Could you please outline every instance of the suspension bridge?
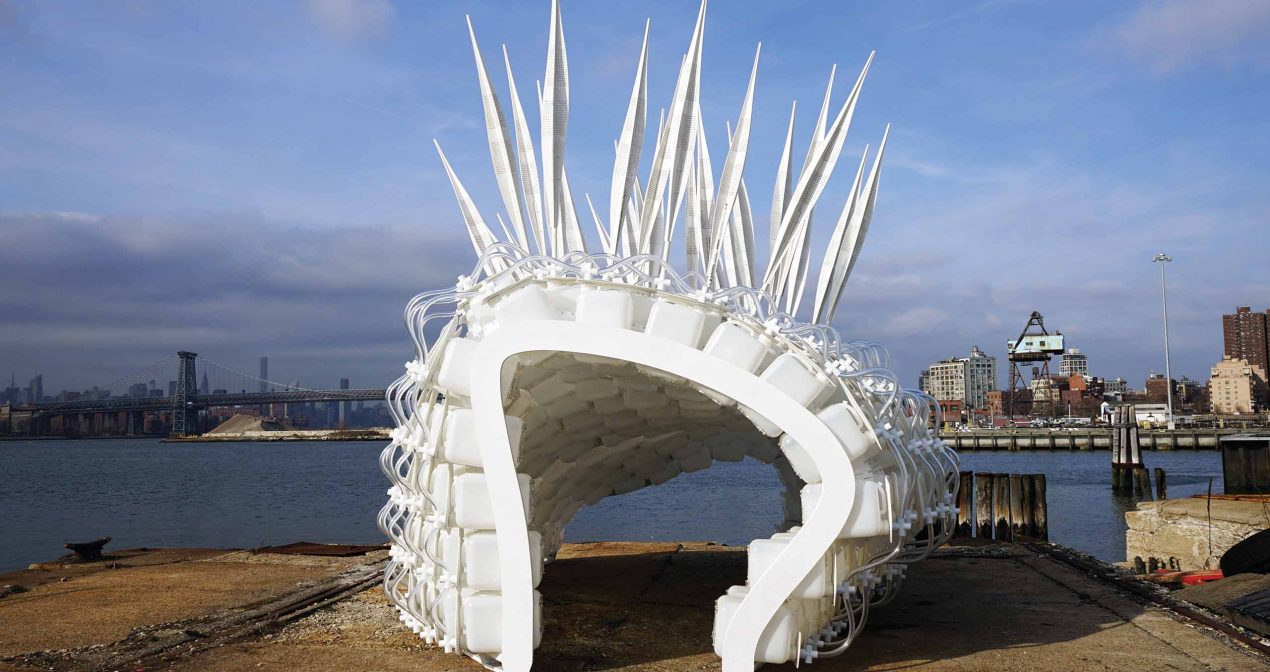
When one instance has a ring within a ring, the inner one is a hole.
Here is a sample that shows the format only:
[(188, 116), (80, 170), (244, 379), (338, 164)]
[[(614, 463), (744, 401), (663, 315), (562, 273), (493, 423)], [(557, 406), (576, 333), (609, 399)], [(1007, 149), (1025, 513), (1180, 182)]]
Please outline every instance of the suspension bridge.
[[(200, 412), (211, 408), (266, 407), (275, 404), (299, 404), (311, 402), (343, 403), (345, 410), (352, 401), (385, 401), (386, 389), (309, 389), (294, 383), (281, 383), (246, 374), (234, 368), (203, 360), (204, 370), (201, 385), (198, 374), (198, 354), (182, 350), (174, 357), (166, 357), (123, 378), (69, 399), (25, 404), (12, 410), (9, 425), (10, 433), (24, 424), (26, 435), (113, 433), (129, 435), (143, 434), (145, 414), (170, 414), (170, 435), (183, 436), (201, 433)], [(154, 382), (166, 379), (174, 368), (176, 373), (165, 391)]]

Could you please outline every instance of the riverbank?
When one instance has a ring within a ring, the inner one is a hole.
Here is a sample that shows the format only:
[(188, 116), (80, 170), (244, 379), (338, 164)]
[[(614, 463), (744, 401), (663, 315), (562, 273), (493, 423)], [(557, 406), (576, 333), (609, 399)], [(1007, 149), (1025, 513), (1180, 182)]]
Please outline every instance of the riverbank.
[(268, 430), (240, 432), (211, 433), (186, 437), (168, 437), (160, 440), (165, 443), (255, 442), (335, 441), (389, 441), (391, 429), (385, 428), (369, 428), (353, 430)]
[[(50, 670), (73, 672), (101, 669), (384, 671), (479, 671), (475, 662), (427, 646), (401, 626), (376, 581), (385, 551), (350, 557), (303, 556), (197, 549), (134, 552), (100, 563), (1, 575), (0, 583), (26, 582), (27, 590), (0, 599), (0, 671)], [(817, 660), (816, 670), (1065, 670), (1270, 670), (1270, 660), (1231, 637), (1100, 579), (1100, 571), (1077, 568), (1043, 546), (990, 545), (946, 548), (912, 567), (904, 589), (894, 603), (874, 610), (864, 633), (842, 658)], [(730, 585), (745, 581), (745, 549), (706, 543), (569, 543), (548, 567), (542, 585), (545, 629), (536, 667), (561, 672), (620, 669), (631, 672), (720, 669), (710, 641), (714, 599)]]

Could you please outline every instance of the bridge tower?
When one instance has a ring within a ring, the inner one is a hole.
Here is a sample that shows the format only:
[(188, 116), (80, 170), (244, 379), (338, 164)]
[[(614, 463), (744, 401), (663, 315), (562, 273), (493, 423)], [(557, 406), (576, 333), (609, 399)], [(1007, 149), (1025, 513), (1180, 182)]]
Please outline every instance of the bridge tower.
[(196, 369), (196, 353), (185, 351), (178, 352), (179, 362), (178, 376), (174, 399), (172, 436), (184, 436), (197, 433), (197, 412), (192, 406), (193, 397), (197, 394)]

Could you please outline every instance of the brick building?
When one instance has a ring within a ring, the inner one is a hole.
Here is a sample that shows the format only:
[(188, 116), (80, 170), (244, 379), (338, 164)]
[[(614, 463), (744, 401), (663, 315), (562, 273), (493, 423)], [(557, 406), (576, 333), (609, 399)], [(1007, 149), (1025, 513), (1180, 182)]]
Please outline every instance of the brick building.
[(1270, 340), (1268, 340), (1268, 319), (1270, 311), (1264, 312), (1252, 312), (1250, 307), (1238, 307), (1235, 314), (1227, 314), (1222, 317), (1225, 356), (1235, 360), (1244, 360), (1248, 365), (1259, 367), (1263, 371), (1270, 371)]

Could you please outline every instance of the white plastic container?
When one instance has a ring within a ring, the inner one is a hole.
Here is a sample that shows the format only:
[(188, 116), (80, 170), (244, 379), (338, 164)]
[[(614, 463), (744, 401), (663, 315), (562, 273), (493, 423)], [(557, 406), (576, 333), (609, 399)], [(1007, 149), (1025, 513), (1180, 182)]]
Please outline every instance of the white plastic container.
[(495, 318), (500, 326), (526, 321), (541, 320), (558, 320), (562, 318), (560, 311), (554, 307), (546, 292), (540, 285), (531, 284), (515, 290), (508, 294), (498, 301), (494, 308)]
[[(465, 408), (457, 408), (449, 411), (445, 423), (444, 438), (438, 455), (447, 462), (481, 468), (483, 464), (473, 411)], [(520, 418), (505, 416), (506, 428), (514, 464), (519, 464), (521, 439), (523, 434), (524, 424)]]
[(631, 329), (634, 321), (635, 313), (631, 294), (627, 292), (585, 288), (579, 294), (576, 312), (577, 321), (600, 326), (624, 329)]
[[(469, 533), (463, 539), (463, 555), (462, 582), (464, 587), (479, 591), (500, 591), (502, 586), (501, 581), (501, 567), (499, 558), (497, 536), (494, 531), (478, 531)], [(541, 533), (530, 530), (528, 536), (532, 573), (532, 586), (537, 587), (542, 579), (543, 558)]]
[(645, 333), (693, 347), (699, 347), (703, 334), (705, 323), (705, 312), (687, 305), (660, 300), (653, 303), (645, 330)]
[[(453, 483), (454, 521), (457, 526), (467, 529), (495, 529), (495, 521), (487, 479), (484, 473), (466, 473), (455, 477)], [(526, 474), (517, 474), (522, 502), (528, 520), (530, 496), (530, 477)]]
[[(794, 535), (779, 534), (767, 539), (757, 539), (751, 542), (747, 550), (747, 583), (753, 585), (768, 569), (788, 546)], [(826, 558), (822, 558), (815, 567), (796, 588), (791, 597), (802, 599), (819, 598), (833, 594), (834, 587), (832, 584), (830, 571), (832, 567), (828, 563)]]

